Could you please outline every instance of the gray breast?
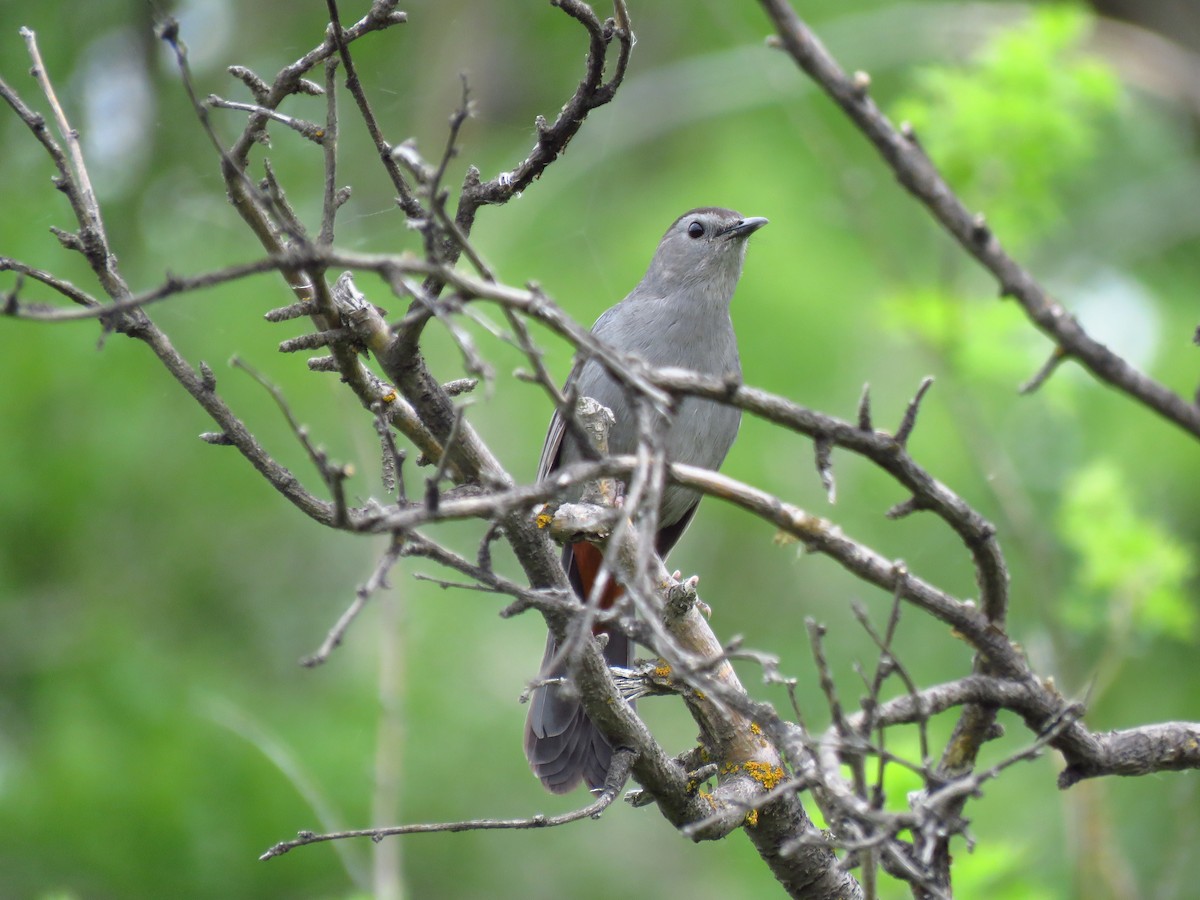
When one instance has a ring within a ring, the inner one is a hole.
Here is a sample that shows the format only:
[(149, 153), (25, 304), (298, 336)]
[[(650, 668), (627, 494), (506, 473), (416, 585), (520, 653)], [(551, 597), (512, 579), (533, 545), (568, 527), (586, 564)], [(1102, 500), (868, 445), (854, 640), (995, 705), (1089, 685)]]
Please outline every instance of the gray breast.
[[(667, 318), (647, 303), (630, 304), (629, 299), (603, 315), (594, 328), (596, 335), (655, 367), (680, 367), (718, 376), (741, 373), (736, 340), (727, 310), (697, 310), (708, 314)], [(679, 403), (667, 431), (666, 448), (668, 460), (713, 469), (718, 468), (735, 440), (740, 421), (740, 410), (702, 398), (686, 397)], [(610, 451), (615, 454), (630, 454), (636, 451), (638, 420), (622, 389), (598, 363), (589, 360), (579, 374), (579, 396), (591, 396), (614, 412), (615, 423), (610, 436)], [(699, 499), (696, 492), (668, 484), (660, 513), (663, 526), (678, 522)], [(580, 456), (569, 440), (563, 450), (563, 461), (575, 460)]]

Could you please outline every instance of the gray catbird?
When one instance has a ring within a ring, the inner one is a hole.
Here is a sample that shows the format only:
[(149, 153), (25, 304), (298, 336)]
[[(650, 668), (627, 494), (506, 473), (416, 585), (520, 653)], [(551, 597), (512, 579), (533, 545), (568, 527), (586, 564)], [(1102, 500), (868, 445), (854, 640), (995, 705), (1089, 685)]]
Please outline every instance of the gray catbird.
[[(616, 349), (656, 367), (680, 367), (711, 375), (740, 375), (740, 362), (730, 312), (731, 299), (742, 271), (747, 237), (768, 222), (763, 218), (745, 218), (726, 208), (699, 208), (682, 215), (666, 231), (643, 279), (624, 300), (601, 314), (592, 332)], [(593, 790), (603, 786), (613, 750), (584, 713), (577, 699), (553, 685), (535, 690), (526, 723), (525, 752), (535, 774), (552, 793), (567, 793), (582, 780)], [(741, 410), (704, 399), (686, 397), (679, 403), (665, 441), (668, 460), (716, 469), (737, 437)], [(578, 396), (590, 396), (614, 412), (615, 422), (610, 433), (609, 451), (616, 455), (636, 452), (637, 425), (622, 387), (594, 360), (578, 361), (567, 380), (577, 386)], [(692, 519), (700, 498), (695, 491), (668, 483), (662, 494), (656, 550), (664, 558)], [(563, 564), (577, 597), (588, 598), (603, 555), (594, 545), (583, 542), (564, 547)], [(539, 478), (583, 456), (558, 414), (552, 419), (539, 466)], [(633, 659), (629, 639), (618, 630), (605, 629), (609, 638), (603, 654), (610, 665), (628, 667)], [(600, 605), (608, 608), (620, 595), (620, 587), (612, 583)], [(543, 665), (544, 671), (557, 652), (553, 636), (548, 639)], [(563, 675), (562, 669), (542, 672), (543, 678)]]

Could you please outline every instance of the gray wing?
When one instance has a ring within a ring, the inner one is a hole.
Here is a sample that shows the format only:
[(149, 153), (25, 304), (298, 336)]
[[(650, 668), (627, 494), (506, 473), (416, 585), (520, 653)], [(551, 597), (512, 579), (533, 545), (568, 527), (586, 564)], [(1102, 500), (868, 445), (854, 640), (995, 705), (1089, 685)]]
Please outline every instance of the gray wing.
[[(524, 742), (525, 752), (535, 774), (550, 791), (561, 794), (571, 791), (582, 779), (592, 791), (603, 787), (610, 764), (612, 748), (587, 717), (575, 695), (561, 692), (555, 686), (545, 686), (534, 690), (526, 723)], [(538, 467), (538, 480), (543, 479), (557, 468), (561, 460), (566, 421), (557, 409), (550, 422)], [(629, 667), (632, 661), (632, 647), (626, 635), (617, 632), (610, 634), (604, 654), (610, 665)], [(571, 545), (563, 547), (562, 562), (576, 596), (584, 595)], [(553, 635), (548, 635), (542, 666), (542, 677), (556, 677), (566, 674), (563, 664), (552, 670), (548, 665), (558, 653)], [(582, 356), (576, 360), (565, 384), (566, 389), (578, 382), (586, 361)]]
[[(537, 478), (539, 482), (558, 467), (562, 448), (563, 437), (566, 430), (566, 424), (560, 412), (556, 410), (551, 419), (538, 465)], [(581, 357), (575, 361), (563, 388), (568, 390), (578, 379), (586, 361)]]

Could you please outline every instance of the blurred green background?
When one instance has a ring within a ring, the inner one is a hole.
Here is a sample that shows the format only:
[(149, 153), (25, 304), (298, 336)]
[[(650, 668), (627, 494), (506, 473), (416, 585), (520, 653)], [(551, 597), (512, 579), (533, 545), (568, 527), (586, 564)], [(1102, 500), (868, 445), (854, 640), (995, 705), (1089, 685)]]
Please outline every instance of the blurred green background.
[[(96, 324), (43, 325), (2, 320), (0, 338), (0, 897), (477, 897), (771, 897), (778, 889), (742, 835), (696, 847), (649, 809), (614, 808), (601, 820), (538, 832), (453, 834), (307, 847), (265, 864), (256, 855), (299, 830), (566, 811), (584, 800), (546, 796), (522, 760), (520, 692), (539, 664), (544, 629), (532, 615), (502, 622), (495, 597), (439, 589), (411, 577), (432, 567), (405, 561), (324, 668), (299, 668), (369, 573), (383, 545), (330, 532), (304, 520), (232, 451), (196, 440), (212, 424), (139, 344), (113, 336), (98, 350)], [(506, 282), (535, 281), (586, 323), (637, 282), (662, 231), (684, 209), (717, 203), (772, 220), (754, 240), (734, 309), (748, 382), (848, 419), (868, 382), (878, 427), (893, 428), (923, 375), (936, 376), (910, 447), (918, 460), (996, 523), (1013, 571), (1011, 629), (1039, 671), (1088, 704), (1094, 729), (1199, 717), (1194, 551), (1200, 538), (1196, 442), (1068, 365), (1033, 397), (1016, 394), (1050, 347), (900, 188), (862, 139), (765, 38), (769, 27), (755, 3), (634, 3), (637, 47), (616, 103), (595, 111), (564, 157), (517, 201), (480, 212), (474, 240)], [(909, 119), (965, 199), (1102, 340), (1184, 395), (1195, 390), (1200, 203), (1195, 57), (1179, 43), (1098, 18), (1081, 4), (798, 2), (843, 66), (870, 72), (874, 97), (893, 117)], [(17, 27), (30, 25), (84, 145), (123, 273), (136, 290), (259, 254), (225, 198), (217, 167), (140, 1), (0, 5), (0, 74), (42, 111)], [(1008, 771), (968, 808), (975, 851), (957, 843), (956, 887), (966, 897), (1191, 897), (1200, 878), (1200, 802), (1193, 773), (1089, 783), (1059, 794), (1054, 754)], [(538, 113), (552, 118), (582, 74), (584, 31), (548, 3), (416, 0), (408, 24), (355, 45), (362, 76), (389, 138), (439, 153), (465, 70), (476, 102), (450, 182), (472, 163), (488, 178), (525, 158)], [(823, 560), (774, 544), (771, 528), (710, 500), (670, 562), (700, 576), (718, 634), (780, 655), (812, 725), (828, 723), (807, 647), (804, 616), (824, 622), (846, 702), (862, 693), (852, 665), (875, 658), (848, 605), (861, 599), (881, 624), (890, 600)], [(342, 387), (274, 348), (304, 326), (264, 324), (261, 313), (290, 300), (279, 280), (266, 277), (155, 306), (150, 312), (190, 361), (213, 364), (221, 392), (273, 454), (315, 488), (317, 479), (267, 394), (225, 361), (236, 353), (281, 386), (317, 441), (358, 470), (352, 496), (380, 495), (373, 425)], [(835, 453), (838, 503), (827, 505), (807, 441), (748, 419), (724, 469), (816, 512), (961, 597), (975, 590), (967, 556), (946, 529), (928, 517), (883, 518), (903, 492), (861, 460)], [(177, 8), (201, 92), (247, 99), (223, 67), (243, 63), (267, 77), (320, 40), (325, 4), (196, 0)], [(7, 109), (0, 117), (0, 252), (93, 286), (89, 273), (47, 231), (73, 225), (45, 154)], [(476, 399), (470, 418), (517, 477), (533, 476), (550, 406), (537, 389), (507, 377), (520, 359), (481, 330), (476, 335), (498, 376)], [(339, 244), (366, 252), (416, 247), (346, 99), (341, 176), (355, 191), (340, 217)], [(971, 656), (945, 628), (910, 611), (900, 624), (899, 653), (921, 684), (966, 674)], [(320, 149), (277, 127), (270, 155), (298, 211), (317, 228)], [(694, 731), (676, 703), (641, 706), (669, 750), (685, 749)], [(444, 335), (430, 334), (428, 355), (441, 378), (459, 377), (462, 364)], [(986, 748), (988, 764), (1028, 742), (1020, 723), (1003, 716), (1009, 737)], [(1186, 40), (1194, 8), (1161, 3), (1168, 31)], [(571, 353), (540, 331), (553, 371), (565, 377)], [(306, 98), (284, 111), (320, 120), (323, 101)], [(895, 809), (916, 786), (897, 774), (888, 785)], [(742, 676), (757, 695), (783, 702), (749, 667)], [(242, 114), (215, 112), (221, 134), (236, 134)], [(469, 549), (479, 532), (459, 525), (446, 538)], [(895, 734), (890, 749), (915, 754), (915, 735)], [(365, 279), (376, 303), (403, 308)]]

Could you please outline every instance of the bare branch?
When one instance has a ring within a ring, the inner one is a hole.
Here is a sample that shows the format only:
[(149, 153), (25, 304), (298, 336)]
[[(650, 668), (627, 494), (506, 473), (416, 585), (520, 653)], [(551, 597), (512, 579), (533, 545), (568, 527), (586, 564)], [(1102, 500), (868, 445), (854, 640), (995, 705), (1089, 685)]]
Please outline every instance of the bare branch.
[(261, 106), (223, 99), (215, 94), (210, 94), (204, 103), (210, 107), (255, 113), (264, 117), (280, 123), (296, 132), (306, 139), (323, 146), (326, 140), (327, 132), (323, 127), (308, 121), (283, 114)]
[[(536, 121), (537, 141), (527, 158), (513, 169), (488, 182), (480, 182), (478, 171), (473, 168), (468, 172), (460, 198), (455, 220), (462, 234), (469, 235), (479, 206), (503, 204), (527, 188), (563, 151), (578, 131), (591, 110), (610, 101), (622, 82), (633, 44), (633, 36), (625, 0), (614, 0), (615, 19), (602, 24), (591, 8), (580, 0), (553, 0), (553, 4), (581, 23), (588, 32), (589, 44), (584, 77), (571, 98), (564, 105), (552, 125), (539, 116)], [(606, 70), (608, 45), (615, 36), (618, 42), (619, 52), (609, 81), (602, 80)]]
[(404, 536), (396, 535), (367, 581), (356, 589), (354, 600), (333, 626), (320, 646), (314, 653), (301, 660), (301, 665), (311, 668), (325, 663), (334, 650), (340, 645), (349, 627), (365, 606), (371, 596), (379, 590), (388, 588), (387, 577), (402, 555), (404, 544)]
[(914, 195), (963, 248), (996, 278), (1003, 296), (1015, 298), (1031, 322), (1058, 346), (1062, 354), (1081, 363), (1093, 376), (1135, 399), (1138, 403), (1200, 438), (1200, 408), (1133, 367), (1130, 363), (1087, 334), (1076, 318), (1047, 293), (1035, 277), (1007, 254), (997, 238), (980, 218), (968, 211), (917, 143), (910, 128), (897, 130), (869, 96), (861, 81), (847, 75), (786, 0), (759, 0), (776, 29), (779, 45), (839, 106), (875, 147), (903, 186)]
[[(99, 301), (70, 282), (43, 270), (32, 267), (8, 257), (0, 257), (0, 271), (12, 271), (44, 284), (83, 308), (98, 309), (103, 306)], [(39, 319), (51, 319), (55, 308), (40, 304), (19, 304), (15, 290), (4, 305), (4, 314), (16, 318)]]
[(321, 834), (301, 831), (296, 839), (277, 843), (259, 857), (262, 862), (280, 856), (298, 847), (316, 843), (362, 837), (368, 837), (377, 842), (386, 837), (405, 834), (494, 830), (518, 830), (559, 826), (587, 818), (598, 819), (611, 804), (628, 778), (633, 756), (633, 751), (622, 749), (615, 752), (605, 788), (595, 802), (576, 810), (555, 816), (536, 815), (525, 819), (479, 819), (445, 823), (429, 823), (386, 827)]
[[(359, 109), (360, 114), (376, 149), (378, 155), (398, 195), (398, 203), (410, 219), (425, 219), (429, 214), (423, 209), (392, 155), (391, 146), (385, 139), (360, 81), (349, 48), (349, 41), (340, 21), (336, 0), (327, 0), (331, 26), (330, 33), (346, 75), (346, 85)], [(376, 7), (394, 8), (397, 3), (393, 2), (373, 4), (369, 18), (379, 18)]]
[(280, 389), (247, 363), (235, 356), (230, 361), (231, 365), (244, 371), (270, 394), (285, 417), (294, 435), (305, 450), (333, 497), (334, 515), (331, 525), (336, 528), (345, 528), (348, 522), (344, 483), (354, 472), (351, 466), (331, 464), (325, 451), (313, 444), (309, 437), (307, 428), (296, 419)]

